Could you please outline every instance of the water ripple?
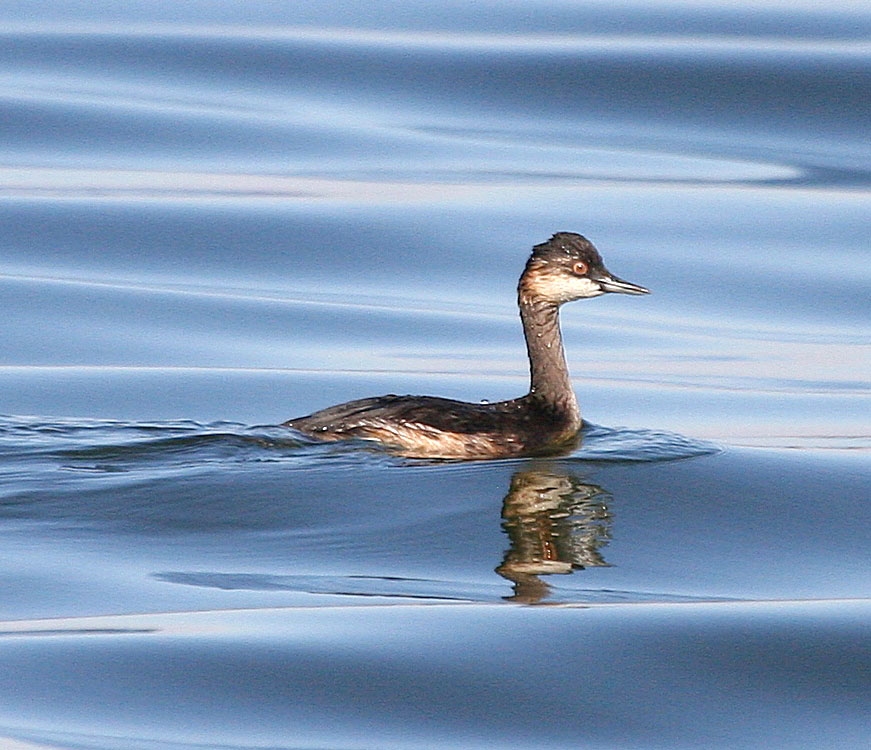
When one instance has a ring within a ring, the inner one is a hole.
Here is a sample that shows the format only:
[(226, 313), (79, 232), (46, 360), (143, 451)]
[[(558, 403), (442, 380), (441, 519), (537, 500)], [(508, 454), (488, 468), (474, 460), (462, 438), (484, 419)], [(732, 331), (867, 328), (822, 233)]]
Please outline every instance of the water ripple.
[[(157, 422), (129, 422), (110, 420), (49, 420), (29, 421), (25, 418), (3, 417), (0, 421), (0, 467), (47, 459), (55, 468), (87, 474), (121, 474), (145, 470), (156, 471), (201, 470), (210, 466), (226, 467), (255, 462), (282, 462), (302, 468), (310, 467), (327, 459), (331, 468), (338, 470), (350, 463), (392, 460), (378, 445), (367, 441), (348, 441), (341, 443), (323, 443), (313, 442), (286, 428), (273, 426), (249, 426), (232, 422), (200, 423), (188, 420)], [(667, 461), (715, 453), (720, 449), (715, 445), (666, 431), (611, 428), (588, 424), (584, 428), (582, 445), (571, 457), (590, 461), (627, 462)]]
[(649, 429), (610, 428), (586, 423), (583, 432), (583, 441), (581, 447), (573, 453), (573, 457), (593, 461), (616, 462), (651, 462), (676, 460), (718, 453), (722, 449), (714, 443), (687, 437), (673, 432)]

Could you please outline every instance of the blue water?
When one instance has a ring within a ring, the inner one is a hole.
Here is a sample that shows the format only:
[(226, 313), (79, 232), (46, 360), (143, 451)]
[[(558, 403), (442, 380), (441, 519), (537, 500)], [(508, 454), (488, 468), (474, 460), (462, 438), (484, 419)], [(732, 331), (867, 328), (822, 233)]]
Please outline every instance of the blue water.
[[(871, 10), (858, 3), (823, 11), (808, 3), (377, 2), (362, 4), (53, 2), (0, 6), (0, 305), (0, 675), (0, 745), (11, 750), (201, 748), (865, 748), (871, 741), (871, 384), (871, 263)], [(476, 401), (515, 397), (527, 389), (526, 357), (513, 297), (529, 247), (562, 230), (582, 232), (597, 244), (612, 272), (653, 290), (649, 297), (608, 296), (567, 306), (562, 313), (568, 359), (587, 426), (576, 452), (551, 459), (443, 463), (403, 459), (366, 443), (316, 444), (275, 425), (329, 404), (379, 393), (426, 393)]]

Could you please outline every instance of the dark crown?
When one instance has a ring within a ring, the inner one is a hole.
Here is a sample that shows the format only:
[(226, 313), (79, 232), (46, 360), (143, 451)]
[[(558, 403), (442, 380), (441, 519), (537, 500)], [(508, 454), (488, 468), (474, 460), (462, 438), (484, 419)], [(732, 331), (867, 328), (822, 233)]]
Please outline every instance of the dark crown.
[(547, 241), (533, 247), (532, 258), (547, 261), (583, 260), (591, 267), (601, 266), (603, 262), (601, 257), (593, 244), (580, 234), (568, 232), (557, 232)]

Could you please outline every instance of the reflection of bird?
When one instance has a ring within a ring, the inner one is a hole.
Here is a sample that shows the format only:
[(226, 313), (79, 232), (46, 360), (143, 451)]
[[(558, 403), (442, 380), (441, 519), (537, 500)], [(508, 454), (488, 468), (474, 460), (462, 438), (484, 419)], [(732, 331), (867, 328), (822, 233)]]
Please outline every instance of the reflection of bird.
[(539, 575), (571, 573), (575, 569), (607, 566), (599, 550), (610, 541), (609, 527), (611, 518), (606, 505), (609, 496), (601, 487), (585, 483), (575, 477), (548, 471), (520, 471), (514, 475), (503, 505), (503, 525), (510, 538), (511, 546), (496, 572), (514, 583), (514, 594), (510, 599), (529, 603), (539, 601), (549, 594), (549, 586), (539, 579)]
[(562, 232), (534, 248), (518, 284), (518, 301), (530, 362), (531, 386), (527, 396), (496, 403), (470, 403), (435, 397), (390, 395), (347, 402), (283, 424), (298, 431), (323, 440), (354, 438), (374, 439), (395, 448), (402, 456), (479, 459), (551, 453), (575, 444), (581, 424), (580, 412), (567, 369), (559, 324), (559, 306), (570, 301), (609, 293), (646, 294), (648, 290), (615, 277), (607, 271), (597, 250), (588, 240), (578, 234)]

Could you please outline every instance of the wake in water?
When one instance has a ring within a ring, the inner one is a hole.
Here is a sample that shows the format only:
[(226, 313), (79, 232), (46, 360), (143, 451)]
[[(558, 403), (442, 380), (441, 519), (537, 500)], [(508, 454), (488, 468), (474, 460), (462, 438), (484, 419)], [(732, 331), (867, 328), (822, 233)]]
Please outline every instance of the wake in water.
[[(671, 461), (712, 452), (713, 447), (671, 433), (586, 426), (581, 448), (553, 462), (530, 459), (479, 462), (422, 460), (396, 457), (379, 443), (358, 440), (329, 443), (309, 440), (286, 428), (222, 422), (204, 424), (191, 421), (138, 422), (0, 417), (0, 517), (14, 530), (35, 523), (47, 531), (65, 527), (78, 539), (95, 535), (103, 541), (124, 538), (124, 544), (165, 544), (180, 534), (209, 539), (232, 536), (231, 570), (205, 568), (183, 556), (188, 569), (152, 570), (153, 580), (194, 588), (433, 600), (496, 601), (505, 598), (529, 603), (553, 598), (550, 585), (538, 577), (609, 565), (602, 554), (611, 536), (610, 493), (587, 478), (582, 466), (565, 466), (565, 458), (572, 464)], [(298, 549), (314, 543), (320, 555), (344, 560), (348, 548), (366, 539), (383, 555), (403, 557), (404, 537), (387, 544), (399, 529), (436, 524), (451, 529), (457, 508), (482, 510), (481, 517), (499, 525), (496, 502), (502, 497), (501, 525), (509, 543), (501, 561), (495, 556), (486, 566), (504, 580), (479, 582), (400, 575), (360, 575), (356, 561), (344, 572), (289, 572), (271, 562), (264, 572), (243, 572), (254, 550), (265, 545), (279, 561), (285, 557), (284, 543)], [(600, 595), (574, 592), (566, 600), (622, 600), (627, 592)], [(445, 493), (435, 507), (420, 499), (437, 487)], [(513, 595), (505, 597), (505, 579), (512, 584)]]
[[(280, 575), (236, 573), (190, 572), (165, 571), (153, 575), (156, 580), (188, 586), (235, 591), (286, 592), (329, 595), (335, 597), (359, 597), (383, 600), (396, 599), (404, 601), (421, 600), (431, 602), (500, 602), (506, 599), (504, 584), (499, 582), (477, 582), (414, 578), (394, 576), (337, 575)], [(666, 592), (657, 592), (574, 588), (569, 592), (557, 592), (547, 603), (558, 603), (563, 595), (568, 601), (590, 603), (636, 603), (736, 601), (736, 598), (696, 596)]]
[[(378, 459), (401, 465), (423, 463), (416, 460), (395, 458), (377, 443), (357, 440), (326, 444), (312, 441), (287, 428), (268, 426), (252, 426), (231, 422), (200, 423), (192, 421), (129, 422), (106, 420), (40, 419), (20, 417), (0, 417), (0, 474), (47, 469), (99, 474), (191, 470), (213, 467), (225, 467), (254, 462), (282, 462), (299, 467), (326, 459), (344, 463)], [(610, 428), (589, 424), (584, 427), (581, 446), (570, 454), (570, 458), (600, 462), (649, 462), (677, 460), (717, 452), (717, 446), (669, 432), (621, 428)]]

